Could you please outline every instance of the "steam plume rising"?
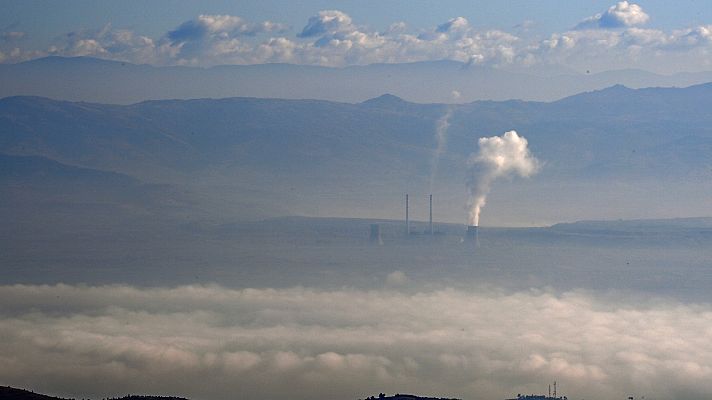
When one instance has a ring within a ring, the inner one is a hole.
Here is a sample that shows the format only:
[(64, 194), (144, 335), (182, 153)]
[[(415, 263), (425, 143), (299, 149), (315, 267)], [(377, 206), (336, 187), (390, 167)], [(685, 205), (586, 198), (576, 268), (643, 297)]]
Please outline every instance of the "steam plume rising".
[(468, 225), (478, 226), (481, 208), (485, 205), (487, 196), (490, 191), (492, 182), (501, 177), (510, 177), (516, 175), (528, 178), (539, 170), (539, 161), (533, 157), (528, 148), (528, 143), (526, 139), (518, 135), (515, 130), (505, 132), (502, 136), (496, 136), (485, 138), (480, 138), (478, 142), (479, 152), (471, 154), (468, 163), (470, 170), (467, 181), (469, 193), (468, 207), (469, 211)]
[(447, 131), (450, 125), (449, 119), (450, 119), (453, 113), (453, 108), (448, 106), (446, 113), (436, 121), (436, 148), (433, 154), (431, 169), (430, 184), (430, 190), (432, 193), (435, 178), (438, 170), (439, 159), (446, 149), (447, 141)]

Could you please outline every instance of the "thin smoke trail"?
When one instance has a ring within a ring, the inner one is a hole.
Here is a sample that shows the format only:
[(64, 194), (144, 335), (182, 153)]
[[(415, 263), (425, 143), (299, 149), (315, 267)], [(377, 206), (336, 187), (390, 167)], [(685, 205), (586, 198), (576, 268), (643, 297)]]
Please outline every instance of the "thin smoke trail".
[(432, 193), (434, 184), (438, 169), (440, 157), (445, 152), (447, 145), (447, 132), (450, 125), (449, 121), (453, 114), (454, 110), (450, 105), (447, 109), (445, 114), (437, 120), (436, 125), (435, 140), (436, 138), (436, 147), (433, 153), (433, 156), (431, 164), (431, 173), (429, 183), (431, 193)]

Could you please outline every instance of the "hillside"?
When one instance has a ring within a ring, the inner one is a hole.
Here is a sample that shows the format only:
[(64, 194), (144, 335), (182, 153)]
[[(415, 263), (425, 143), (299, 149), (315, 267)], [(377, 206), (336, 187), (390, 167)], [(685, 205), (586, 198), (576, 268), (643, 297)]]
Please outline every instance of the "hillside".
[[(550, 103), (515, 101), (480, 101), (457, 106), (411, 103), (389, 94), (356, 104), (325, 101), (241, 98), (148, 101), (125, 106), (61, 101), (35, 97), (9, 97), (0, 100), (0, 154), (39, 157), (75, 167), (121, 174), (148, 184), (168, 184), (193, 196), (205, 212), (232, 218), (258, 218), (288, 214), (390, 218), (401, 214), (400, 199), (404, 193), (425, 194), (432, 191), (438, 199), (438, 218), (455, 222), (462, 219), (467, 156), (476, 149), (476, 139), (514, 129), (527, 138), (533, 153), (544, 163), (540, 174), (527, 181), (500, 181), (487, 207), (487, 217), (496, 224), (538, 225), (578, 219), (681, 217), (712, 214), (705, 196), (712, 193), (708, 178), (712, 172), (712, 117), (705, 108), (712, 98), (712, 83), (676, 89), (668, 88), (632, 89), (620, 86), (580, 94)], [(431, 187), (436, 125), (450, 111), (445, 148)]]
[(109, 227), (120, 230), (128, 224), (144, 221), (148, 218), (156, 223), (175, 220), (189, 214), (198, 219), (205, 214), (195, 205), (195, 198), (177, 187), (167, 184), (148, 184), (125, 174), (64, 164), (41, 156), (14, 156), (0, 154), (0, 180), (3, 186), (0, 202), (0, 212), (3, 216), (4, 225), (0, 232), (17, 237), (38, 236), (38, 231), (73, 232), (79, 229)]

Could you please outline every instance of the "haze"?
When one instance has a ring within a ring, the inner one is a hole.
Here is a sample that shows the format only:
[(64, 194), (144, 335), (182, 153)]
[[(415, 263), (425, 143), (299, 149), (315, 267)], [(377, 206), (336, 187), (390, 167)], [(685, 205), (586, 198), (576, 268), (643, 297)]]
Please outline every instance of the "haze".
[(520, 394), (546, 394), (551, 382), (570, 399), (704, 399), (712, 397), (712, 272), (712, 57), (712, 13), (705, 3), (611, 2), (389, 2), (381, 4), (356, 2), (69, 2), (61, 3), (4, 1), (0, 29), (0, 384), (60, 397), (107, 398), (133, 393), (206, 399), (361, 399), (384, 392), (470, 399), (511, 399)]

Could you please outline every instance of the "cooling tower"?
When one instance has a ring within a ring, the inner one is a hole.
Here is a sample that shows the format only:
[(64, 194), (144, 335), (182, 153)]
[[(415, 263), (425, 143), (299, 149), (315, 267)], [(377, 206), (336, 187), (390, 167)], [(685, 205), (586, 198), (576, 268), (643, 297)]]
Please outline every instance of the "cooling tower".
[(479, 246), (478, 235), (478, 226), (473, 225), (469, 225), (467, 228), (466, 237), (466, 241), (474, 243), (477, 246)]

